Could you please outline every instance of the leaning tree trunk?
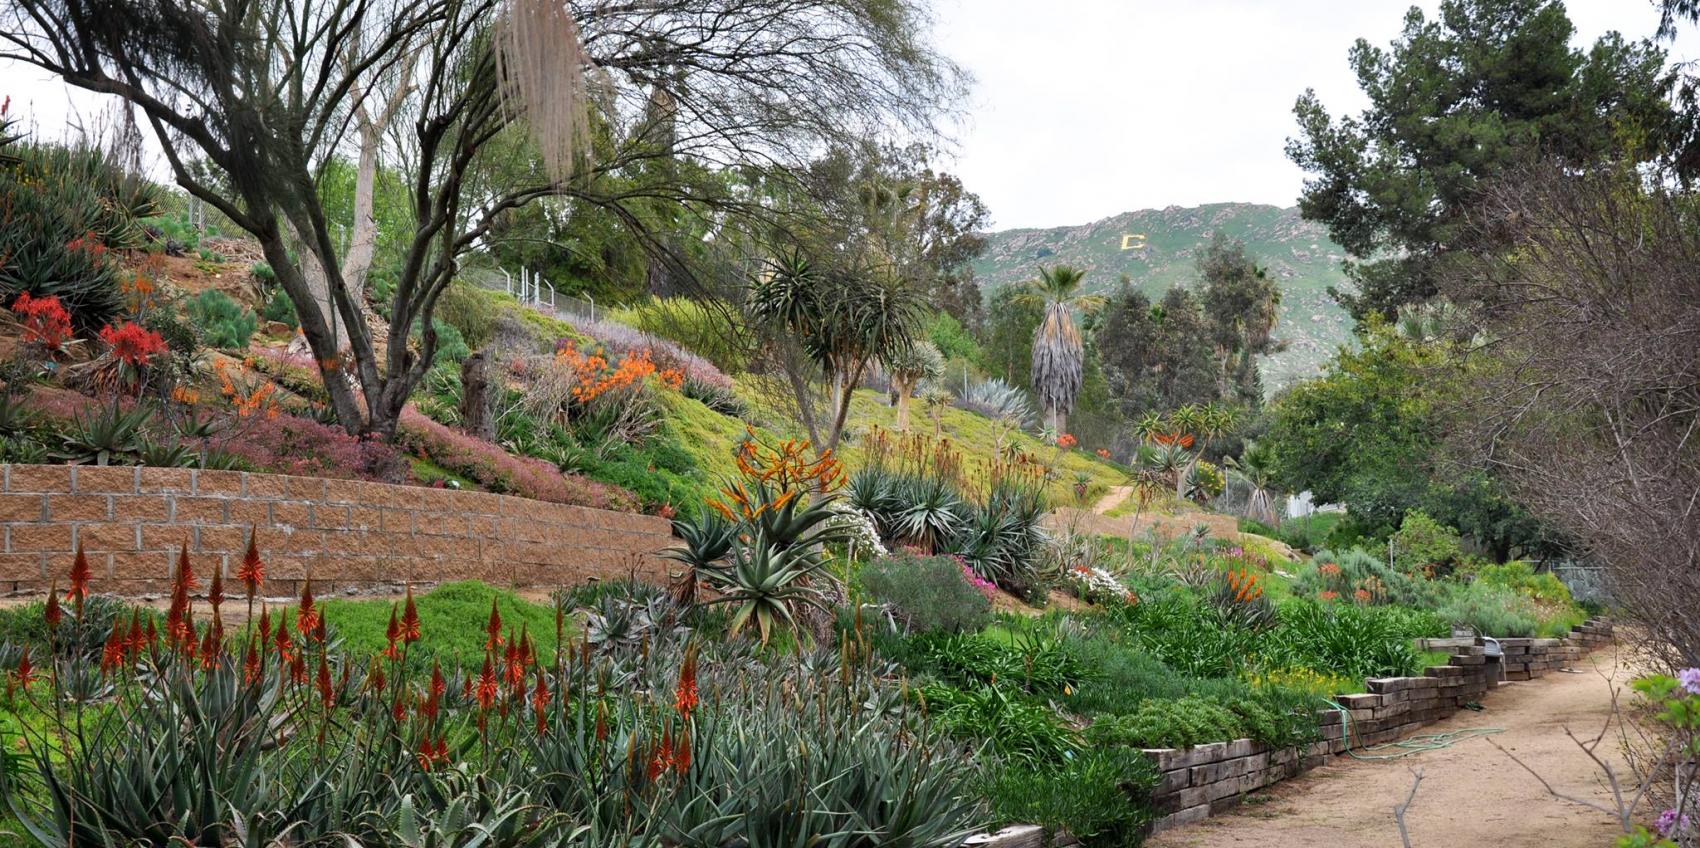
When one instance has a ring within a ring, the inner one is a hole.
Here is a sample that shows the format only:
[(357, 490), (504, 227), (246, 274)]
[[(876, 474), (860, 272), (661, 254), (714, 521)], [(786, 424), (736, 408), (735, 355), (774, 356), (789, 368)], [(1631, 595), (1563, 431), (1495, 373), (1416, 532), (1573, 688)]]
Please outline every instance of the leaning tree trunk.
[(496, 393), (493, 389), (491, 378), (492, 370), (492, 359), (487, 348), (471, 354), (462, 365), (462, 392), (460, 412), (463, 429), (468, 433), (486, 441), (495, 441), (495, 407)]

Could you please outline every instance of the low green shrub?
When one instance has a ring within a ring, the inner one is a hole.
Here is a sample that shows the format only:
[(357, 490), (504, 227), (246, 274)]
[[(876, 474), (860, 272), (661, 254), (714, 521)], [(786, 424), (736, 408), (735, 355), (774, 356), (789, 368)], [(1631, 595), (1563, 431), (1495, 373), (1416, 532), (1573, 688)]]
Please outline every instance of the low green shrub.
[(1205, 743), (1237, 739), (1246, 736), (1245, 724), (1233, 710), (1219, 703), (1198, 697), (1186, 697), (1177, 699), (1147, 700), (1131, 713), (1100, 717), (1084, 730), (1085, 741), (1094, 746), (1122, 746), (1134, 748), (1176, 748)]
[(240, 350), (246, 348), (257, 326), (257, 317), (253, 311), (239, 304), (222, 292), (215, 289), (207, 289), (188, 301), (186, 308), (192, 323), (198, 329), (209, 346), (227, 350)]
[(1036, 766), (1018, 763), (994, 769), (980, 788), (988, 799), (995, 824), (1036, 823), (1051, 832), (1065, 831), (1088, 845), (1135, 846), (1143, 842), (1142, 828), (1155, 817), (1150, 797), (1160, 778), (1150, 758), (1131, 748), (1112, 747), (1085, 752), (1058, 765)]
[(1255, 658), (1260, 638), (1257, 633), (1233, 626), (1219, 617), (1216, 610), (1185, 589), (1172, 587), (1143, 595), (1140, 603), (1111, 609), (1109, 613), (1132, 644), (1151, 654), (1178, 672), (1190, 676), (1208, 678), (1237, 676)]
[(983, 743), (985, 751), (1006, 761), (1021, 763), (1029, 767), (1053, 766), (1064, 762), (1080, 750), (1078, 735), (1054, 710), (1045, 705), (1028, 701), (1006, 687), (987, 685), (964, 689), (935, 683), (919, 691), (929, 717), (935, 725), (956, 738)]
[(1063, 644), (1079, 666), (1094, 671), (1074, 686), (1072, 694), (1058, 700), (1071, 711), (1083, 716), (1122, 712), (1147, 699), (1171, 699), (1194, 695), (1224, 702), (1250, 694), (1244, 684), (1230, 678), (1199, 678), (1180, 674), (1152, 654), (1118, 641), (1120, 634), (1109, 628), (1092, 628), (1065, 636)]
[(1389, 568), (1375, 555), (1360, 549), (1343, 550), (1338, 553), (1324, 549), (1316, 552), (1311, 562), (1301, 570), (1294, 586), (1294, 595), (1325, 599), (1336, 598), (1350, 601), (1356, 600), (1373, 604), (1391, 604), (1415, 607), (1435, 607), (1445, 598), (1445, 591), (1442, 585), (1419, 574), (1413, 574)]
[(1507, 586), (1476, 582), (1458, 585), (1449, 598), (1436, 612), (1453, 626), (1470, 628), (1478, 634), (1497, 637), (1529, 637), (1535, 635), (1540, 623), (1538, 613), (1533, 602)]
[(1271, 668), (1306, 668), (1356, 678), (1415, 674), (1422, 660), (1412, 644), (1415, 638), (1445, 635), (1448, 629), (1443, 619), (1433, 613), (1393, 606), (1375, 607), (1339, 602), (1319, 602), (1309, 599), (1294, 599), (1280, 605), (1280, 625), (1267, 633), (1262, 645), (1260, 660)]
[(857, 575), (861, 586), (874, 600), (888, 606), (909, 632), (941, 631), (950, 633), (971, 632), (983, 628), (990, 619), (991, 601), (967, 580), (961, 560), (947, 556), (921, 556), (905, 551), (891, 557), (876, 560), (864, 566)]
[(945, 680), (964, 685), (993, 685), (1050, 696), (1076, 689), (1096, 673), (1086, 666), (1054, 636), (1036, 631), (1018, 634), (1012, 645), (980, 634), (922, 633), (907, 639), (897, 659), (912, 670), (931, 674)]

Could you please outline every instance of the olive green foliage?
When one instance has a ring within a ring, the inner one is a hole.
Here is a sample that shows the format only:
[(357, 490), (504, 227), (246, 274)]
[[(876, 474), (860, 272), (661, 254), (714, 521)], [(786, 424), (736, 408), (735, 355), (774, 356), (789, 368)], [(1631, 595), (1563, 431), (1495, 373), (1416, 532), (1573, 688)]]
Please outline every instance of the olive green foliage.
[(874, 601), (887, 605), (908, 630), (919, 632), (942, 631), (951, 633), (980, 630), (990, 619), (990, 600), (967, 580), (962, 561), (950, 556), (920, 556), (905, 552), (892, 557), (878, 559), (862, 567), (857, 576), (860, 585)]
[(1431, 575), (1444, 574), (1450, 571), (1462, 557), (1459, 537), (1456, 531), (1437, 522), (1420, 509), (1407, 512), (1398, 529), (1390, 538), (1396, 568), (1403, 573), (1425, 572)]
[(209, 346), (229, 350), (245, 350), (257, 325), (257, 317), (253, 311), (237, 303), (227, 295), (215, 289), (207, 289), (188, 301), (186, 307), (190, 318)]
[(974, 338), (958, 319), (948, 312), (941, 311), (934, 314), (924, 327), (926, 337), (939, 351), (947, 359), (977, 360), (983, 353)]
[(1453, 626), (1467, 628), (1481, 635), (1500, 637), (1526, 637), (1535, 636), (1540, 623), (1533, 603), (1510, 588), (1480, 583), (1474, 583), (1459, 587), (1436, 612)]
[[(1601, 36), (1586, 53), (1572, 46), (1575, 32), (1562, 4), (1540, 0), (1446, 0), (1433, 18), (1417, 10), (1406, 15), (1403, 32), (1387, 49), (1360, 42), (1349, 58), (1370, 105), (1360, 116), (1334, 119), (1314, 91), (1306, 91), (1295, 107), (1301, 135), (1288, 146), (1288, 156), (1312, 175), (1299, 201), (1305, 218), (1328, 224), (1331, 237), (1356, 259), (1347, 267), (1358, 291), (1334, 293), (1360, 320), (1373, 313), (1391, 318), (1399, 306), (1432, 297), (1450, 256), (1465, 240), (1465, 210), (1485, 183), (1545, 156), (1574, 169), (1623, 157), (1625, 133), (1657, 140), (1673, 126), (1664, 52), (1647, 41), (1633, 42), (1614, 32)], [(1657, 141), (1626, 151), (1644, 159), (1658, 154)]]
[[(1344, 504), (1361, 535), (1382, 540), (1395, 531), (1407, 512), (1418, 509), (1476, 541), (1501, 561), (1517, 549), (1545, 552), (1556, 549), (1551, 533), (1508, 498), (1494, 479), (1477, 472), (1461, 472), (1441, 461), (1443, 435), (1450, 424), (1446, 415), (1460, 380), (1468, 379), (1468, 363), (1447, 343), (1415, 341), (1373, 321), (1360, 332), (1361, 348), (1340, 350), (1322, 377), (1299, 384), (1271, 401), (1267, 429), (1258, 444), (1268, 450), (1271, 470), (1282, 489), (1311, 492), (1316, 502)], [(1350, 542), (1349, 538), (1339, 537), (1325, 541), (1331, 546)]]

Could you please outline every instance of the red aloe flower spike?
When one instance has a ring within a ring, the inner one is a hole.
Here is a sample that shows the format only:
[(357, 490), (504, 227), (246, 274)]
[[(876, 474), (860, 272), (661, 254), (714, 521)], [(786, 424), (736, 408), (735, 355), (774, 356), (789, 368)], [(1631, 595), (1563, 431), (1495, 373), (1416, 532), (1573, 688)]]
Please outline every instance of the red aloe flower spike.
[(491, 612), (486, 627), (487, 639), (486, 646), (487, 652), (503, 644), (501, 633), (502, 622), (497, 605), (496, 599), (492, 598)]
[(220, 647), (215, 640), (214, 627), (209, 627), (204, 633), (199, 652), (201, 667), (205, 670), (210, 670), (216, 666)]
[(296, 628), (304, 638), (311, 637), (318, 625), (319, 617), (311, 587), (310, 578), (304, 582), (296, 619)]
[(260, 678), (260, 653), (255, 641), (250, 639), (245, 647), (243, 661), (243, 679), (245, 683), (251, 685), (258, 682)]
[(422, 771), (430, 771), (434, 758), (434, 748), (428, 737), (421, 739), (419, 746), (416, 752), (416, 759)]
[(264, 579), (264, 566), (257, 549), (257, 528), (251, 527), (248, 546), (241, 565), (237, 573), (237, 577), (244, 585), (248, 599), (252, 601)]
[(58, 595), (55, 583), (51, 588), (46, 600), (43, 617), (50, 631), (56, 631), (63, 617), (63, 613), (58, 600)]
[(322, 645), (327, 641), (327, 627), (326, 622), (322, 614), (316, 616), (312, 637), (314, 641)]
[(147, 638), (142, 629), (140, 623), (139, 612), (133, 609), (126, 641), (126, 650), (131, 656), (138, 654), (147, 644)]
[(292, 680), (298, 685), (302, 685), (306, 683), (308, 678), (304, 657), (302, 653), (297, 653), (293, 658), (290, 668)]
[(110, 673), (119, 667), (123, 662), (125, 654), (125, 629), (121, 619), (115, 619), (113, 627), (103, 648), (100, 666), (102, 674)]
[(221, 566), (221, 568), (215, 569), (207, 595), (207, 600), (214, 610), (216, 615), (218, 609), (225, 599)]
[(259, 640), (263, 645), (271, 640), (271, 622), (269, 614), (269, 608), (262, 604), (262, 613), (259, 620)]
[(373, 691), (381, 694), (387, 687), (387, 677), (384, 672), (382, 664), (374, 660), (370, 666), (367, 681), (369, 688)]
[(545, 735), (547, 729), (546, 708), (552, 698), (546, 683), (545, 676), (540, 672), (537, 677), (536, 685), (531, 697), (532, 705), (536, 720), (537, 732), (539, 736)]
[(697, 679), (696, 650), (694, 646), (688, 649), (680, 670), (675, 696), (675, 707), (684, 718), (688, 719), (699, 702)]
[(90, 567), (81, 540), (79, 542), (70, 574), (70, 587), (66, 595), (66, 600), (71, 600), (80, 616), (83, 608), (83, 604), (89, 592), (89, 583), (91, 575)]
[(30, 651), (26, 648), (23, 652), (19, 661), (16, 672), (17, 683), (27, 691), (31, 683), (36, 679), (33, 670), (33, 665), (30, 659)]
[(391, 613), (386, 630), (386, 647), (381, 655), (388, 659), (395, 659), (399, 658), (397, 642), (401, 634), (401, 630), (396, 605), (392, 603)]
[(186, 591), (191, 592), (198, 588), (198, 582), (195, 578), (187, 551), (187, 541), (181, 544), (177, 567), (176, 581), (181, 584)]
[(680, 737), (674, 749), (673, 763), (678, 774), (683, 775), (687, 773), (690, 767), (692, 756), (688, 725), (681, 727)]
[(398, 724), (405, 722), (406, 718), (406, 711), (405, 704), (401, 691), (402, 687), (398, 687), (397, 696), (392, 706), (391, 713), (392, 720)]
[(487, 654), (480, 674), (476, 691), (476, 699), (481, 709), (488, 710), (494, 703), (499, 690), (499, 686), (495, 675), (490, 656)]
[(405, 643), (417, 642), (420, 638), (420, 619), (410, 585), (407, 587), (401, 622), (401, 634)]
[(323, 703), (326, 709), (333, 709), (336, 704), (336, 695), (332, 685), (332, 680), (325, 656), (321, 652), (317, 673), (317, 686)]
[(446, 692), (447, 686), (438, 662), (434, 659), (430, 685), (430, 691), (433, 696), (439, 697)]

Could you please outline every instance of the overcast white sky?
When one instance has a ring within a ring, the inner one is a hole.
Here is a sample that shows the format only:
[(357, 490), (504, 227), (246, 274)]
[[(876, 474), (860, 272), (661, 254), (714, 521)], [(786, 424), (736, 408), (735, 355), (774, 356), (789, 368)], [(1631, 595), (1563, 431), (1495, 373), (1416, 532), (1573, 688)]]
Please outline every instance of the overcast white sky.
[[(1400, 32), (1408, 0), (937, 0), (937, 37), (945, 51), (978, 78), (966, 125), (958, 134), (956, 173), (989, 204), (997, 228), (1077, 224), (1136, 209), (1226, 201), (1294, 205), (1304, 174), (1284, 157), (1284, 142), (1295, 130), (1291, 106), (1306, 87), (1315, 87), (1332, 113), (1355, 112), (1365, 105), (1347, 63), (1347, 51), (1358, 36), (1384, 46)], [(1612, 29), (1638, 39), (1653, 34), (1658, 14), (1648, 0), (1569, 0), (1567, 7), (1583, 44)], [(1700, 39), (1685, 31), (1671, 49), (1673, 58), (1691, 58)], [(1438, 0), (1418, 4), (1432, 15)]]
[[(1232, 201), (1293, 205), (1304, 175), (1284, 157), (1284, 142), (1294, 131), (1292, 103), (1306, 87), (1315, 87), (1335, 114), (1363, 107), (1347, 61), (1348, 47), (1360, 36), (1384, 45), (1399, 33), (1408, 0), (934, 0), (939, 44), (978, 79), (955, 144), (956, 162), (946, 164), (989, 204), (996, 228), (1076, 224), (1140, 208)], [(31, 68), (0, 64), (0, 96), (12, 95), (14, 114), (29, 115), (46, 134), (55, 135), (70, 115), (98, 116), (97, 99), (82, 92), (68, 99), (64, 87)], [(1637, 39), (1653, 33), (1658, 15), (1649, 0), (1570, 0), (1567, 5), (1582, 45), (1613, 28)], [(1671, 48), (1673, 59), (1697, 59), (1699, 37), (1686, 31)], [(1431, 15), (1439, 0), (1421, 0)]]

